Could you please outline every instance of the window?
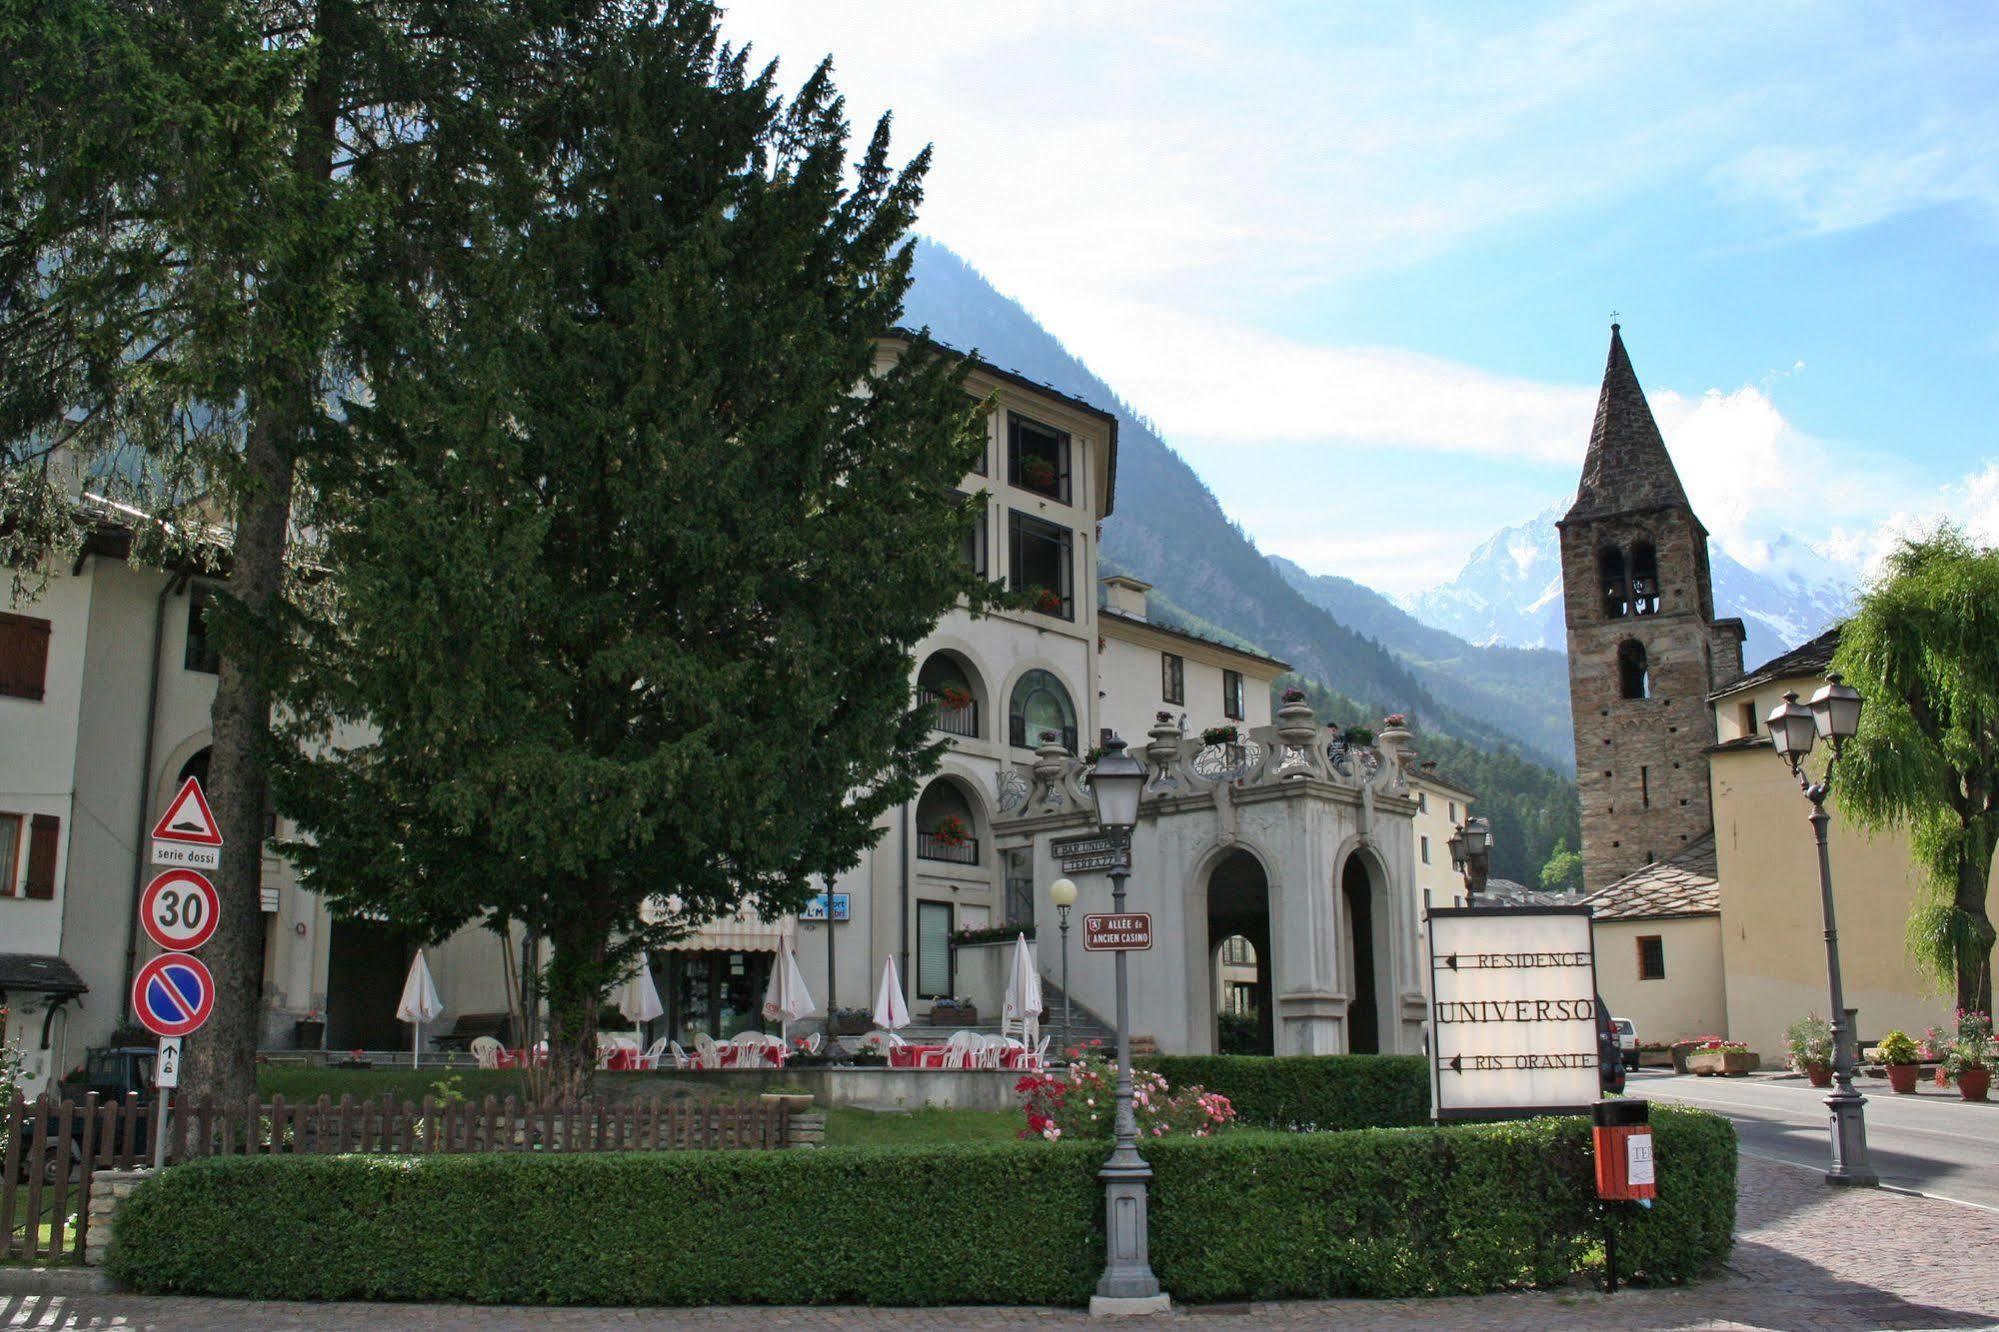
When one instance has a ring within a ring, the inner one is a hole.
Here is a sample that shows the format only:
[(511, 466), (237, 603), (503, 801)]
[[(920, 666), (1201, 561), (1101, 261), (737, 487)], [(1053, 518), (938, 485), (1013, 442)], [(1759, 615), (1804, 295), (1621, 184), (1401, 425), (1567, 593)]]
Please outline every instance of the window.
[[(960, 556), (968, 566), (981, 575), (985, 575), (987, 571), (987, 540), (985, 507), (982, 503), (976, 520), (965, 536), (960, 546)], [(961, 492), (954, 492), (955, 503), (962, 508), (971, 501), (972, 497)]]
[(1662, 936), (1642, 936), (1637, 939), (1638, 975), (1640, 980), (1663, 980), (1666, 976)]
[(1649, 766), (1641, 766), (1641, 806), (1648, 809), (1650, 804), (1649, 793)]
[(1013, 590), (1031, 592), (1035, 610), (1065, 619), (1075, 619), (1072, 584), (1073, 534), (1070, 529), (1016, 511), (1010, 513), (1010, 585)]
[(219, 653), (210, 636), (207, 621), (209, 607), (213, 597), (213, 590), (208, 584), (196, 583), (190, 588), (184, 666), (187, 671), (215, 674), (219, 672)]
[(1660, 603), (1656, 551), (1651, 542), (1639, 542), (1632, 548), (1629, 567), (1631, 610), (1638, 615), (1658, 614)]
[(1759, 727), (1757, 713), (1754, 701), (1740, 704), (1738, 708), (1738, 725), (1740, 736), (1747, 738), (1757, 736)]
[(51, 626), (48, 620), (0, 612), (0, 695), (38, 701), (44, 697), (48, 646)]
[(1038, 669), (1025, 672), (1013, 688), (1009, 709), (1009, 739), (1013, 746), (1032, 749), (1040, 746), (1044, 734), (1052, 733), (1067, 751), (1073, 754), (1077, 751), (1077, 726), (1075, 712), (1066, 689), (1052, 673)]
[(1458, 808), (1454, 800), (1447, 803), (1449, 822), (1455, 827), (1458, 820)]
[(1244, 681), (1241, 672), (1226, 669), (1223, 673), (1223, 712), (1226, 719), (1239, 721), (1245, 718), (1245, 700)]
[(1628, 614), (1630, 608), (1625, 561), (1622, 551), (1613, 547), (1607, 547), (1599, 552), (1599, 582), (1601, 590), (1603, 614), (1607, 618), (1621, 618)]
[(14, 896), (18, 881), (19, 859), (24, 817), (17, 814), (0, 813), (0, 897)]
[(1430, 840), (1426, 835), (1419, 838), (1421, 863), (1426, 865), (1431, 863), (1430, 846)]
[(1015, 486), (1066, 504), (1071, 502), (1070, 438), (1068, 434), (1009, 412), (1008, 480)]
[(0, 812), (0, 897), (19, 895), (30, 899), (49, 900), (55, 896), (56, 863), (59, 850), (60, 817), (46, 814), (25, 815)]
[(1033, 929), (1035, 914), (1033, 864), (1033, 847), (1017, 847), (1005, 850), (1001, 855), (1005, 895), (1003, 907), (1005, 923)]
[(1170, 653), (1162, 653), (1162, 697), (1165, 702), (1181, 705), (1185, 704), (1185, 683), (1184, 660), (1181, 656)]
[(1646, 651), (1642, 644), (1634, 640), (1626, 640), (1618, 649), (1618, 665), (1621, 696), (1628, 700), (1641, 700), (1649, 697), (1649, 671)]
[(917, 955), (915, 983), (916, 998), (933, 999), (950, 997), (952, 989), (952, 960), (951, 955), (952, 907), (951, 903), (919, 900), (917, 904)]
[(1418, 812), (1427, 812), (1427, 793), (1419, 790), (1417, 794)]

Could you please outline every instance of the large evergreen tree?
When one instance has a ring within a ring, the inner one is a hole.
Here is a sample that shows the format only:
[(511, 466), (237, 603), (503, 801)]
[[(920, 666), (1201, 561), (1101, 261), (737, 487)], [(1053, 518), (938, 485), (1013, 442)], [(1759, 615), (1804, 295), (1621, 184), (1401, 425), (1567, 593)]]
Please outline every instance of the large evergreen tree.
[(1926, 538), (1903, 542), (1843, 629), (1834, 664), (1866, 698), (1859, 737), (1849, 748), (1835, 792), (1840, 808), (1864, 827), (1907, 829), (1932, 896), (1910, 917), (1908, 939), (1913, 954), (1954, 990), (1959, 1008), (1991, 1013), (1993, 996), (1992, 956), (1996, 934), (1987, 903), (1999, 818), (1999, 550), (1978, 547), (1948, 525)]
[[(823, 66), (788, 103), (718, 35), (711, 7), (682, 4), (589, 27), (576, 74), (513, 145), (533, 188), (495, 195), (459, 263), (391, 355), (367, 367), (371, 399), (351, 412), (366, 464), (324, 490), (329, 606), (301, 625), (292, 729), (278, 795), (308, 839), (293, 849), (308, 881), (344, 911), (376, 911), (433, 940), (469, 923), (525, 928), (553, 945), (545, 976), (556, 1091), (574, 1095), (590, 1078), (600, 997), (654, 941), (748, 901), (769, 915), (802, 907), (813, 877), (851, 867), (938, 756), (925, 715), (911, 704), (912, 649), (950, 606), (995, 595), (955, 554), (972, 516), (952, 496), (981, 451), (985, 424), (957, 366), (921, 340), (895, 364), (877, 365), (876, 339), (898, 318), (925, 155), (894, 170), (884, 120), (850, 174), (843, 107)], [(677, 920), (649, 926), (641, 907), (664, 894), (679, 900)], [(338, 743), (337, 722), (372, 727), (372, 740)]]
[(120, 500), (151, 516), (141, 551), (162, 561), (219, 564), (226, 572), (209, 775), (209, 798), (227, 838), (217, 879), (224, 909), (206, 955), (220, 983), (213, 1018), (188, 1044), (187, 1086), (237, 1099), (252, 1093), (263, 920), (259, 893), (273, 653), (283, 630), (286, 576), (314, 463), (352, 447), (342, 400), (381, 335), (382, 298), (424, 285), (415, 274), (459, 246), (469, 183), (495, 182), (489, 151), (518, 97), (560, 77), (571, 15), (594, 8), (588, 0), (71, 0), (0, 0), (0, 451), (0, 559), (41, 569), (77, 546), (80, 491)]

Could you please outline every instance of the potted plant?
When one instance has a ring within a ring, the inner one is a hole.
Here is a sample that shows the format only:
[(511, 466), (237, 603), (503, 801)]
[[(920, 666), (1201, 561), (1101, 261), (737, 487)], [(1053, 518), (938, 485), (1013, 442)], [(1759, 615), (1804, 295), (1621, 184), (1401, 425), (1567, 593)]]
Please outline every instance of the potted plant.
[(317, 1050), (323, 1047), (325, 1024), (319, 1009), (313, 1009), (294, 1023), (295, 1047), (300, 1050)]
[(1407, 719), (1405, 714), (1393, 713), (1383, 717), (1381, 724), (1383, 730), (1394, 729), (1406, 729)]
[(969, 708), (973, 702), (973, 695), (966, 689), (957, 685), (945, 684), (935, 690), (942, 709), (955, 712)]
[(1700, 1076), (1739, 1076), (1755, 1070), (1760, 1062), (1758, 1056), (1750, 1050), (1746, 1043), (1716, 1036), (1700, 1037), (1695, 1047), (1687, 1056), (1687, 1071)]
[(930, 1015), (931, 1024), (942, 1026), (970, 1026), (978, 1023), (978, 1011), (975, 1001), (958, 997), (947, 997), (934, 1000)]
[(1813, 1086), (1823, 1088), (1831, 1085), (1833, 1056), (1832, 1035), (1828, 1024), (1814, 1015), (1795, 1022), (1787, 1029), (1785, 1037), (1789, 1064), (1794, 1070), (1807, 1076)]
[(1888, 1032), (1879, 1043), (1878, 1052), (1886, 1068), (1887, 1078), (1894, 1093), (1905, 1095), (1914, 1093), (1919, 1069), (1919, 1052), (1913, 1039), (1900, 1028)]
[(352, 1070), (366, 1070), (372, 1068), (372, 1062), (367, 1058), (364, 1050), (356, 1048), (349, 1051), (346, 1058), (333, 1063), (333, 1068)]
[(1033, 489), (1048, 490), (1056, 485), (1058, 474), (1056, 466), (1051, 460), (1037, 456), (1026, 456), (1020, 461), (1020, 474), (1023, 484)]
[(1301, 687), (1291, 686), (1282, 690), (1281, 701), (1287, 704), (1302, 702), (1306, 701), (1306, 693)]
[(855, 1036), (866, 1035), (873, 1027), (873, 1016), (870, 1010), (863, 1008), (839, 1008), (834, 1011), (832, 1019), (833, 1034), (837, 1036)]
[(1031, 608), (1043, 614), (1060, 615), (1064, 608), (1064, 599), (1058, 591), (1045, 585), (1030, 585), (1025, 590)]
[(1957, 1016), (1957, 1033), (1945, 1061), (1945, 1071), (1957, 1084), (1961, 1098), (1966, 1101), (1983, 1102), (1988, 1099), (1994, 1065), (1999, 1063), (1999, 1045), (1995, 1045), (1992, 1019), (1987, 1013), (1960, 1009)]
[(1350, 748), (1360, 748), (1373, 745), (1375, 741), (1375, 734), (1372, 729), (1364, 726), (1351, 726), (1345, 729), (1343, 736), (1345, 744)]
[(1236, 726), (1227, 724), (1208, 727), (1201, 734), (1201, 740), (1204, 746), (1231, 745), (1239, 743), (1239, 732)]
[(801, 1085), (790, 1083), (780, 1083), (767, 1088), (759, 1094), (759, 1101), (766, 1105), (784, 1105), (793, 1115), (810, 1110), (814, 1103), (814, 1095)]
[(955, 815), (944, 815), (930, 831), (930, 835), (944, 846), (953, 848), (963, 846), (971, 840), (970, 831), (962, 819)]

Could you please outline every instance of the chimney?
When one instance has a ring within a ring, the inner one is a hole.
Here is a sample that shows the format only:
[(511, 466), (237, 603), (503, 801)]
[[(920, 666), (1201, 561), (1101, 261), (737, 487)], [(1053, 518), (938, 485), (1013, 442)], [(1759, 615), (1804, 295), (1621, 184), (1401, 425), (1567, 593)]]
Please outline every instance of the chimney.
[(1147, 615), (1145, 595), (1152, 585), (1136, 578), (1121, 574), (1114, 574), (1100, 579), (1106, 590), (1105, 604), (1111, 611), (1139, 621), (1146, 621)]

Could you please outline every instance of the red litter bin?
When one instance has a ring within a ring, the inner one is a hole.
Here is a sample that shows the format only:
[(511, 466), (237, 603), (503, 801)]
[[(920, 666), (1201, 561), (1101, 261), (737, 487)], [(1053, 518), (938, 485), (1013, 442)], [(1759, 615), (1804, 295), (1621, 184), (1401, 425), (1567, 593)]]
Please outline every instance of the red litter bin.
[(1593, 1141), (1598, 1195), (1604, 1200), (1641, 1202), (1647, 1205), (1657, 1196), (1647, 1100), (1606, 1100), (1593, 1106)]

